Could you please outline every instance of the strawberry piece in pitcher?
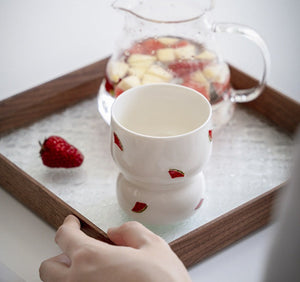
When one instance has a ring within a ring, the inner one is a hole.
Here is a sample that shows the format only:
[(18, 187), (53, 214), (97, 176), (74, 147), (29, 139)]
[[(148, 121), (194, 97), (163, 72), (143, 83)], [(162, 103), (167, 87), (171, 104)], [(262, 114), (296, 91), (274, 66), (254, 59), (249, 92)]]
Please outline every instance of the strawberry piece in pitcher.
[(169, 64), (168, 68), (174, 73), (178, 76), (181, 77), (190, 73), (194, 72), (198, 70), (202, 70), (204, 66), (203, 62), (202, 62), (198, 60), (186, 60), (182, 61), (177, 61), (173, 63)]

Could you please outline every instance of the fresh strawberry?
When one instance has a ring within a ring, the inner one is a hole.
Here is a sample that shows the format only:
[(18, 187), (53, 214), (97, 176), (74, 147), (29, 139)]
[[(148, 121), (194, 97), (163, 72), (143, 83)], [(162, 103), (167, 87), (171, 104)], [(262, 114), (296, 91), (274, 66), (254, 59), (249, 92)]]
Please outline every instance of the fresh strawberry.
[(182, 85), (193, 89), (199, 92), (200, 93), (209, 100), (210, 100), (209, 92), (208, 91), (207, 87), (198, 82), (193, 81), (189, 80), (191, 81), (186, 81), (182, 83)]
[(65, 140), (58, 136), (51, 136), (44, 141), (42, 145), (41, 143), (40, 155), (42, 159), (44, 165), (53, 168), (68, 168), (77, 167), (81, 165), (84, 159), (84, 157), (80, 151)]
[(204, 65), (203, 66), (203, 62), (199, 60), (185, 60), (181, 61), (177, 61), (168, 65), (169, 69), (173, 72), (178, 76), (181, 77), (190, 73), (194, 72), (198, 70), (202, 70)]

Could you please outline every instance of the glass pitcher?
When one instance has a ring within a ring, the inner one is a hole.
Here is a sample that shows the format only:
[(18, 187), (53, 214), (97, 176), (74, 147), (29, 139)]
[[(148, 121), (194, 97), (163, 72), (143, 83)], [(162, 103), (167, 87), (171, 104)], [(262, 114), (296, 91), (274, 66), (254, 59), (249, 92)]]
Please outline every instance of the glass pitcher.
[[(117, 0), (111, 5), (116, 9), (125, 12), (125, 23), (120, 37), (115, 45), (115, 49), (106, 67), (106, 76), (100, 87), (98, 97), (98, 105), (99, 111), (106, 122), (110, 125), (111, 106), (115, 98), (130, 88), (149, 83), (173, 83), (192, 88), (204, 95), (211, 102), (213, 109), (213, 124), (215, 129), (224, 124), (232, 117), (235, 102), (248, 102), (259, 96), (265, 85), (270, 63), (269, 54), (266, 44), (256, 31), (246, 26), (232, 23), (216, 23), (211, 20), (211, 13), (213, 6), (213, 0)], [(256, 43), (261, 51), (263, 59), (263, 69), (262, 76), (257, 86), (249, 89), (236, 90), (230, 86), (230, 71), (228, 66), (222, 59), (218, 51), (218, 45), (215, 37), (216, 33), (233, 33), (241, 35)]]

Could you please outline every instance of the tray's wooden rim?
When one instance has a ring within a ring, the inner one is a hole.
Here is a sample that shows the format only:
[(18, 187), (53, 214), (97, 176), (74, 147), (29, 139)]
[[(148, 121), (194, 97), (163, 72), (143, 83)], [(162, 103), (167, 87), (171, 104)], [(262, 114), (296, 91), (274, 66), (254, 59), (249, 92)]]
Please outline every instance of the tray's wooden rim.
[[(62, 110), (71, 105), (89, 97), (95, 96), (98, 91), (101, 81), (105, 74), (105, 68), (108, 58), (100, 61), (29, 90), (23, 92), (0, 102), (0, 135), (4, 134), (38, 120), (56, 111)], [(270, 220), (272, 209), (279, 192), (286, 185), (283, 184), (253, 199), (170, 243), (172, 248), (187, 267), (209, 256), (267, 224)], [(18, 200), (56, 229), (68, 214), (75, 214), (81, 221), (83, 231), (93, 237), (111, 243), (105, 232), (91, 222), (6, 158), (0, 154), (0, 185)], [(259, 112), (278, 125), (289, 134), (294, 134), (300, 122), (300, 104), (269, 87), (266, 87), (262, 95), (254, 101), (245, 105)], [(232, 85), (237, 88), (245, 88), (257, 83), (256, 80), (235, 68), (231, 67)]]

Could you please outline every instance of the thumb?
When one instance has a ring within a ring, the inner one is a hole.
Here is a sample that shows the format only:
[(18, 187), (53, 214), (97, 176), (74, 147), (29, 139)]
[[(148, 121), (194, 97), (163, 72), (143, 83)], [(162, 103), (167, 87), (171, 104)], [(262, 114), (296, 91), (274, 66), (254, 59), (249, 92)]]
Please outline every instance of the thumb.
[(159, 237), (153, 233), (141, 224), (137, 222), (133, 221), (129, 222), (127, 222), (122, 225), (119, 227), (109, 228), (107, 232), (107, 234), (111, 241), (113, 241), (116, 245), (125, 246), (126, 246), (138, 249), (144, 246), (152, 243), (158, 241)]

